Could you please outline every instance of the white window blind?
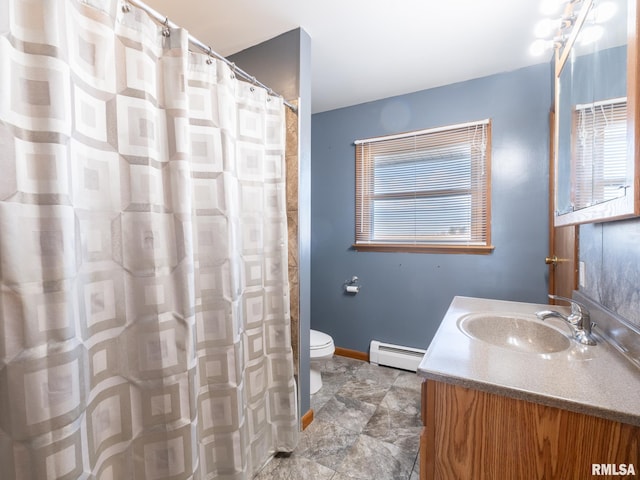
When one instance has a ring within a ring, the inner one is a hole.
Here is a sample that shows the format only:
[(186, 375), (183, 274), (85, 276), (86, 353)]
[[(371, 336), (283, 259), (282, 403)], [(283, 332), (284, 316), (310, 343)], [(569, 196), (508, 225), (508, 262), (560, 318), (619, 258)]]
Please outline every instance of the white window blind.
[(477, 122), (378, 138), (356, 141), (356, 236), (355, 247), (373, 245), (420, 246), (490, 246), (490, 121)]
[(626, 176), (627, 158), (627, 102), (625, 97), (586, 105), (577, 105), (574, 112), (574, 150), (575, 160), (572, 164), (574, 169), (573, 174), (574, 178), (573, 203), (574, 209), (580, 209), (625, 195), (627, 182)]

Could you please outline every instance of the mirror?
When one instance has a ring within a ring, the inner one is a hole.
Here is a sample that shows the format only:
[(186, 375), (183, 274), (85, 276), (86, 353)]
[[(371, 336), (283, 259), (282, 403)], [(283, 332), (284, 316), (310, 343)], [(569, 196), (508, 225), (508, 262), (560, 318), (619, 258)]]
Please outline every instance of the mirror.
[(635, 128), (637, 88), (636, 5), (640, 0), (586, 0), (568, 5), (568, 15), (574, 19), (574, 27), (568, 35), (564, 47), (556, 50), (555, 151), (555, 226), (628, 218), (640, 214), (636, 145), (637, 141)]

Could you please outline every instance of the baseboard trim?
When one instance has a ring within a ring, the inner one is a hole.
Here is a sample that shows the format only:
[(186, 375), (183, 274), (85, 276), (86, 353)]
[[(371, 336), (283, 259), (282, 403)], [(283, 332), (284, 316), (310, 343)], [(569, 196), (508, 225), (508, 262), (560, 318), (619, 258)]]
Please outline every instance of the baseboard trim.
[(313, 409), (311, 409), (305, 413), (302, 417), (301, 420), (301, 424), (302, 430), (305, 430), (312, 422), (314, 418), (314, 413)]
[(350, 349), (335, 346), (335, 354), (339, 356), (351, 358), (367, 362), (369, 362), (369, 354), (365, 352), (362, 352)]

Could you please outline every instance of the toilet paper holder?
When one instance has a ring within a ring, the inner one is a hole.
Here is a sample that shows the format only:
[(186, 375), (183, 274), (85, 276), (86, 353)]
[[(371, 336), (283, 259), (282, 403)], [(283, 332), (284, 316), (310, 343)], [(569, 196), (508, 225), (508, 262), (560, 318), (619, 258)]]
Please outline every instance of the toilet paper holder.
[(347, 280), (344, 282), (344, 286), (345, 292), (352, 294), (356, 294), (359, 293), (360, 286), (358, 282), (358, 276), (354, 276), (350, 279), (352, 280)]

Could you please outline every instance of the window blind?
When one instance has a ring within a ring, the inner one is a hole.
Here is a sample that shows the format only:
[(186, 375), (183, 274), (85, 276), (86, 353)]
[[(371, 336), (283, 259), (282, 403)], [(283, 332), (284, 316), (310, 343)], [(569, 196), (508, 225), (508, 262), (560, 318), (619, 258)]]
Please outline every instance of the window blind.
[(574, 111), (574, 135), (573, 188), (572, 197), (574, 209), (580, 209), (625, 195), (627, 182), (626, 176), (627, 158), (627, 106), (626, 97), (585, 105), (577, 105)]
[(490, 205), (489, 196), (490, 174), (490, 121), (477, 122), (366, 140), (356, 140), (356, 225), (355, 246), (375, 244), (404, 246), (409, 245), (478, 245), (485, 246), (490, 244)]

